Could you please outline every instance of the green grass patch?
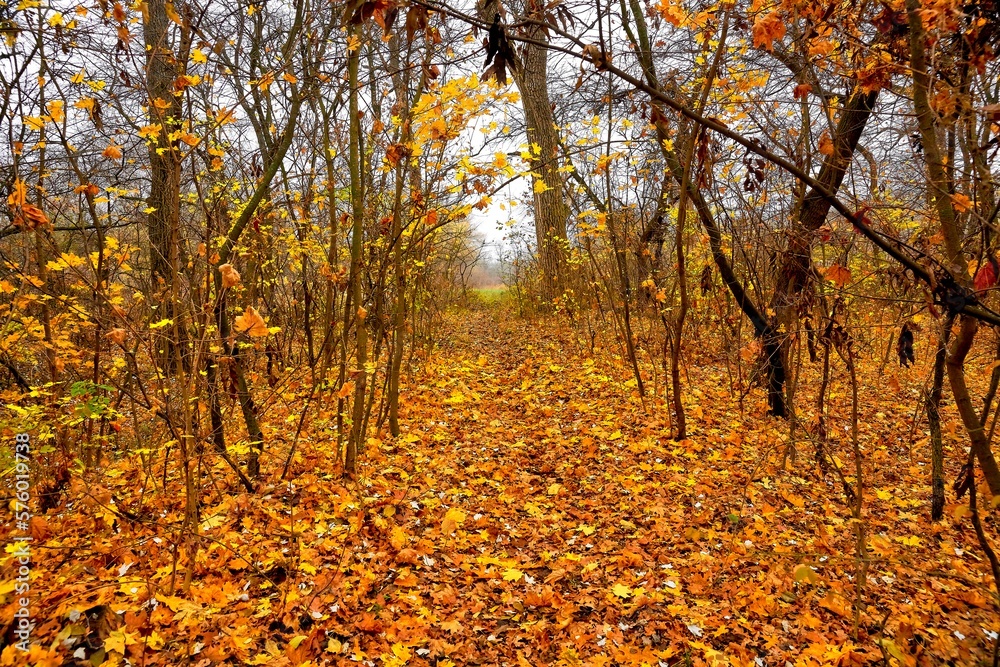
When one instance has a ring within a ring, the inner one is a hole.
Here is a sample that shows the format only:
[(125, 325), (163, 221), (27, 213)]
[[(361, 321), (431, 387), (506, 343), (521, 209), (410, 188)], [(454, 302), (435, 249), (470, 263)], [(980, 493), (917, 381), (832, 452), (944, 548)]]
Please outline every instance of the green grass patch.
[(473, 298), (485, 304), (496, 304), (501, 302), (508, 298), (509, 294), (508, 288), (502, 284), (498, 286), (483, 288), (476, 288), (471, 291)]

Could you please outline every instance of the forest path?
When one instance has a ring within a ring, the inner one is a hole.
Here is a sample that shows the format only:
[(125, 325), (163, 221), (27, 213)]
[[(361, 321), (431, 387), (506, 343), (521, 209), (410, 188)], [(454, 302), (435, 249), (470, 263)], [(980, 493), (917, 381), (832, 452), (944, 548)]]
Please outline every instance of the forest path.
[[(663, 409), (647, 411), (627, 384), (626, 366), (606, 352), (596, 357), (617, 366), (616, 376), (573, 342), (568, 331), (523, 321), (499, 308), (469, 311), (448, 323), (449, 337), (406, 387), (403, 438), (388, 441), (364, 464), (366, 469), (409, 479), (410, 487), (394, 517), (400, 570), (393, 585), (428, 591), (432, 614), (449, 632), (447, 654), (488, 664), (525, 660), (540, 665), (577, 656), (606, 656), (621, 664), (672, 662), (709, 624), (719, 631), (721, 617), (709, 618), (716, 604), (693, 595), (707, 595), (712, 587), (709, 571), (725, 571), (736, 535), (720, 532), (712, 546), (698, 544), (708, 536), (696, 526), (727, 526), (726, 514), (739, 513), (740, 495), (715, 493), (716, 475), (729, 476), (729, 470), (699, 475), (704, 458), (699, 443), (671, 443)], [(756, 566), (739, 577), (755, 575)]]
[[(627, 364), (611, 349), (590, 353), (564, 325), (525, 321), (497, 306), (448, 315), (442, 344), (409, 379), (404, 396), (404, 434), (366, 452), (362, 480), (392, 498), (393, 512), (356, 555), (385, 570), (383, 588), (359, 589), (355, 609), (368, 608), (360, 623), (385, 631), (385, 642), (422, 647), (417, 656), (463, 664), (662, 665), (769, 664), (838, 665), (882, 657), (870, 640), (851, 641), (856, 560), (853, 534), (838, 486), (817, 479), (805, 450), (795, 470), (782, 472), (774, 467), (784, 448), (788, 425), (758, 413), (741, 415), (721, 370), (702, 349), (691, 350), (685, 396), (690, 438), (672, 442), (664, 408), (655, 398), (641, 402), (630, 384)], [(930, 569), (953, 570), (955, 556), (975, 547), (937, 538), (920, 515), (891, 494), (897, 483), (926, 488), (925, 468), (876, 465), (905, 456), (894, 431), (871, 432), (866, 513), (872, 561), (867, 570), (866, 598), (876, 605), (862, 616), (862, 628), (878, 623), (889, 608), (903, 634), (929, 620), (922, 610), (941, 603)], [(992, 648), (981, 633), (969, 634), (984, 619), (985, 597), (963, 587), (959, 604), (969, 615), (961, 622), (963, 641), (945, 625), (935, 652), (967, 660)]]
[[(968, 521), (949, 507), (944, 522), (927, 522), (927, 446), (911, 446), (902, 425), (913, 404), (868, 389), (863, 437), (868, 556), (865, 601), (858, 641), (851, 640), (858, 566), (854, 531), (839, 483), (818, 475), (804, 446), (795, 469), (778, 469), (788, 424), (763, 416), (764, 400), (751, 398), (742, 414), (708, 345), (690, 344), (685, 395), (690, 439), (672, 442), (663, 405), (636, 397), (627, 366), (613, 348), (593, 351), (559, 320), (526, 321), (496, 305), (446, 314), (437, 348), (415, 365), (402, 394), (400, 438), (381, 432), (367, 442), (355, 479), (345, 478), (337, 461), (336, 401), (318, 402), (317, 417), (304, 432), (288, 480), (276, 481), (277, 465), (259, 493), (244, 493), (220, 458), (204, 491), (197, 558), (189, 592), (171, 588), (172, 575), (187, 566), (166, 527), (183, 525), (183, 477), (171, 466), (166, 492), (159, 492), (133, 458), (122, 458), (72, 487), (72, 511), (49, 512), (33, 545), (39, 643), (67, 654), (60, 638), (90, 609), (123, 611), (124, 628), (95, 638), (138, 664), (155, 652), (163, 664), (358, 665), (377, 667), (674, 665), (751, 667), (759, 664), (843, 667), (882, 660), (876, 641), (888, 636), (908, 657), (922, 652), (956, 665), (988, 664), (993, 646), (986, 633), (1000, 630), (989, 596), (989, 576)], [(834, 436), (829, 451), (850, 462), (850, 439)], [(960, 462), (963, 442), (949, 437), (947, 460)], [(834, 414), (845, 415), (842, 382)], [(287, 420), (269, 420), (271, 428), (287, 429)], [(830, 418), (839, 433), (846, 422)]]

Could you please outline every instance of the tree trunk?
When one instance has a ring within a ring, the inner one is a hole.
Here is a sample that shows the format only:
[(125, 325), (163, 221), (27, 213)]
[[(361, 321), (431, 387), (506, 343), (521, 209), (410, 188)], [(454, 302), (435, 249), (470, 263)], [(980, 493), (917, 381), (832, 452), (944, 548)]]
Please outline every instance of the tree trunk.
[(925, 396), (925, 404), (927, 412), (932, 454), (932, 490), (931, 517), (933, 521), (939, 521), (943, 516), (945, 497), (943, 470), (943, 443), (939, 411), (946, 365), (948, 336), (950, 331), (951, 321), (944, 322), (938, 337), (938, 346), (936, 351), (930, 392)]
[(172, 283), (171, 256), (179, 237), (180, 162), (178, 151), (174, 150), (169, 135), (178, 125), (181, 114), (180, 98), (174, 95), (173, 86), (179, 71), (168, 35), (167, 0), (148, 0), (145, 14), (144, 35), (146, 46), (146, 56), (149, 124), (161, 126), (159, 134), (149, 148), (150, 170), (150, 187), (148, 203), (151, 210), (147, 219), (151, 279), (154, 293), (159, 292)]
[[(548, 48), (548, 37), (542, 25), (532, 24), (526, 28), (525, 37), (536, 43), (525, 43), (521, 56), (521, 62), (509, 69), (521, 96), (525, 119), (527, 140), (532, 157), (532, 186), (538, 262), (543, 297), (547, 302), (561, 295), (565, 286), (565, 264), (567, 245), (567, 221), (569, 210), (564, 198), (562, 176), (558, 170), (558, 136), (547, 85), (547, 70)], [(491, 21), (500, 8), (497, 0), (488, 0), (479, 7), (480, 16)], [(529, 0), (527, 13), (542, 13), (538, 3)], [(540, 21), (544, 22), (544, 17), (536, 16)]]
[(949, 352), (946, 363), (949, 380), (958, 411), (971, 440), (972, 449), (979, 462), (991, 492), (995, 496), (1000, 494), (1000, 470), (992, 453), (983, 425), (975, 408), (965, 381), (964, 363), (972, 346), (979, 324), (977, 319), (963, 315), (960, 320), (960, 328)]
[[(350, 186), (353, 220), (351, 246), (350, 289), (355, 313), (345, 313), (345, 332), (350, 318), (354, 315), (356, 330), (356, 379), (354, 391), (351, 429), (345, 453), (345, 470), (352, 474), (356, 471), (357, 457), (364, 437), (363, 428), (366, 390), (367, 334), (361, 279), (362, 268), (364, 196), (362, 179), (361, 134), (360, 120), (358, 114), (358, 91), (359, 47), (350, 52), (348, 61), (349, 77), (349, 114), (350, 118), (349, 155)], [(361, 28), (355, 27), (351, 35), (360, 39)]]
[[(767, 356), (767, 379), (770, 410), (773, 415), (783, 417), (788, 413), (783, 390), (786, 376), (785, 361), (787, 346), (787, 331), (793, 330), (802, 291), (808, 286), (814, 234), (826, 221), (831, 205), (831, 201), (814, 188), (805, 193), (792, 226), (788, 245), (783, 255), (771, 301), (771, 309), (776, 313), (777, 323), (772, 323), (770, 333), (762, 339)], [(840, 114), (833, 139), (833, 152), (824, 160), (816, 180), (825, 190), (835, 195), (840, 188), (876, 102), (878, 93), (855, 90)]]
[[(921, 8), (919, 0), (906, 0), (906, 6), (910, 31), (910, 51), (913, 76), (913, 100), (927, 172), (928, 191), (938, 216), (946, 253), (948, 269), (959, 282), (960, 287), (968, 289), (969, 281), (964, 260), (959, 219), (951, 200), (950, 183), (938, 139), (936, 115), (930, 105), (931, 81), (925, 49), (926, 34), (920, 14)], [(965, 378), (964, 364), (978, 330), (978, 320), (964, 315), (960, 318), (960, 329), (948, 353), (946, 365), (949, 380), (959, 413), (992, 494), (1000, 496), (1000, 471), (993, 455), (980, 418), (975, 409)]]
[[(547, 48), (529, 43), (525, 49), (521, 71), (516, 71), (513, 77), (522, 96), (529, 147), (535, 159), (532, 165), (532, 179), (537, 249), (543, 298), (550, 300), (560, 295), (564, 287), (565, 255), (567, 247), (567, 219), (569, 212), (563, 196), (562, 177), (558, 170), (558, 145), (555, 122), (550, 104), (547, 85)], [(547, 43), (547, 37), (541, 27), (536, 26), (530, 31), (529, 38)], [(534, 155), (534, 145), (540, 149), (539, 155)]]

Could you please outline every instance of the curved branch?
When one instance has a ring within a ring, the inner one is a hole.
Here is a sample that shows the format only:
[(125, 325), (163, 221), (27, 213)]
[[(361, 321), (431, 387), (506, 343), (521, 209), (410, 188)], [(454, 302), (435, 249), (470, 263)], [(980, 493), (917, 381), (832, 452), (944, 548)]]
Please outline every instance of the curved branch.
[[(765, 148), (757, 142), (738, 133), (716, 119), (706, 117), (690, 108), (682, 102), (614, 65), (605, 58), (599, 63), (601, 68), (690, 120), (729, 139), (791, 175), (811, 189), (808, 198), (821, 199), (842, 216), (862, 235), (932, 289), (938, 299), (955, 312), (964, 314), (995, 326), (1000, 326), (1000, 315), (979, 303), (971, 293), (953, 293), (959, 284), (947, 269), (931, 257), (923, 256), (935, 264), (943, 279), (936, 279), (934, 273), (901, 250), (894, 239), (874, 229), (835, 195), (822, 183), (788, 160)], [(576, 50), (548, 43), (548, 48), (569, 55), (586, 62), (594, 62), (584, 49), (589, 46), (579, 38), (552, 24), (537, 22), (545, 26), (547, 30), (569, 41), (581, 50)], [(485, 23), (470, 15), (432, 0), (414, 0), (415, 3), (483, 29), (489, 28)], [(509, 39), (525, 43), (538, 43), (528, 38), (510, 35)]]

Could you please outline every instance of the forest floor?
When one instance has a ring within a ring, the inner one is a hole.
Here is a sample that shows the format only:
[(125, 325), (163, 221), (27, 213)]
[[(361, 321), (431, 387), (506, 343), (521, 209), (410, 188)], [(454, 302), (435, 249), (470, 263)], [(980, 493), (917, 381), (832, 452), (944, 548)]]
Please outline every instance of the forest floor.
[[(445, 341), (406, 385), (402, 437), (374, 437), (364, 452), (357, 481), (342, 480), (328, 432), (319, 426), (336, 408), (325, 408), (302, 436), (289, 483), (278, 479), (287, 446), (264, 465), (268, 484), (256, 495), (243, 494), (222, 462), (211, 463), (201, 511), (200, 548), (185, 594), (185, 543), (177, 529), (182, 512), (179, 474), (170, 470), (172, 494), (142, 490), (159, 483), (160, 463), (142, 466), (137, 455), (123, 458), (69, 486), (66, 503), (35, 523), (34, 561), (35, 662), (94, 664), (151, 664), (582, 665), (972, 665), (991, 660), (994, 633), (1000, 631), (983, 554), (951, 491), (945, 520), (929, 522), (929, 457), (921, 423), (912, 444), (915, 393), (869, 367), (862, 372), (866, 551), (859, 559), (854, 527), (841, 485), (831, 473), (821, 477), (808, 447), (800, 443), (796, 465), (780, 469), (789, 426), (765, 416), (759, 391), (747, 399), (743, 413), (730, 391), (726, 370), (701, 348), (688, 358), (685, 399), (691, 424), (687, 441), (671, 441), (665, 406), (639, 398), (615, 350), (592, 351), (565, 327), (521, 320), (497, 304), (448, 317)], [(954, 431), (947, 437), (948, 479), (954, 479), (966, 451)], [(843, 466), (853, 466), (843, 418), (831, 447)], [(843, 382), (834, 391), (835, 414), (849, 415)], [(857, 627), (854, 622), (860, 573), (865, 581)], [(20, 664), (10, 646), (0, 664)], [(11, 590), (3, 589), (8, 614), (13, 614)]]

